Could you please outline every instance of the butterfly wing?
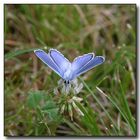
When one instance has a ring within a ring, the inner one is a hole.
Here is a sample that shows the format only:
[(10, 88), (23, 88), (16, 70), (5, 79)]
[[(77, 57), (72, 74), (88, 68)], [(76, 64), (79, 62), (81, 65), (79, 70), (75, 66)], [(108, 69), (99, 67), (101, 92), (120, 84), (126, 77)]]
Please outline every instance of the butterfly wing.
[(105, 61), (105, 58), (102, 56), (96, 56), (96, 57), (89, 61), (85, 66), (80, 69), (77, 73), (78, 76), (82, 74), (95, 67), (101, 64)]
[(58, 66), (50, 56), (50, 54), (48, 54), (42, 50), (40, 49), (36, 50), (34, 52), (38, 58), (42, 61), (47, 65), (61, 77), (63, 78), (63, 73), (62, 68), (61, 70), (59, 66), (58, 68)]
[(66, 59), (63, 55), (64, 54), (62, 54), (58, 51), (54, 49), (50, 49), (49, 54), (52, 59), (55, 63), (63, 72), (64, 74), (66, 72), (69, 67), (69, 65), (71, 65), (70, 61), (69, 63), (69, 60)]
[(90, 60), (92, 60), (93, 57), (94, 59), (94, 53), (88, 53), (90, 54), (85, 54), (82, 56), (80, 56), (74, 59), (74, 61), (73, 61), (71, 66), (72, 76), (70, 80), (72, 80), (78, 76), (77, 73), (80, 69), (86, 65)]
[(72, 71), (78, 71), (79, 70), (91, 60), (92, 60), (93, 57), (94, 59), (94, 54), (92, 53), (88, 53), (90, 54), (86, 54), (82, 56), (80, 56), (76, 58), (75, 59), (72, 63)]
[(92, 53), (86, 54), (82, 56), (78, 57), (74, 60), (72, 64), (64, 57), (61, 53), (54, 49), (50, 49), (49, 53), (48, 54), (42, 50), (39, 49), (34, 51), (37, 57), (41, 60), (53, 70), (61, 77), (64, 79), (65, 79), (65, 73), (69, 68), (71, 73), (68, 75), (70, 75), (68, 79), (71, 80), (72, 80), (78, 76), (93, 68), (94, 67), (103, 63), (105, 59), (101, 56), (96, 56), (94, 59), (94, 54)]
[(105, 58), (102, 56), (98, 56), (94, 57), (94, 54), (91, 58), (91, 54), (86, 54), (88, 55), (84, 55), (79, 58), (75, 59), (77, 60), (73, 62), (72, 65), (73, 75), (73, 79), (82, 74), (93, 68), (98, 65), (102, 64), (104, 62)]

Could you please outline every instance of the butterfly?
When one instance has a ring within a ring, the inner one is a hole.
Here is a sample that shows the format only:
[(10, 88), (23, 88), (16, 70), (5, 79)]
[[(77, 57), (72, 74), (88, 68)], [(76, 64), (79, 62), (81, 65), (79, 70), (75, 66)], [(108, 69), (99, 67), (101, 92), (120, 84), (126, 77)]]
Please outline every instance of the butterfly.
[(85, 54), (81, 56), (76, 57), (73, 62), (71, 62), (67, 59), (64, 56), (64, 55), (57, 50), (55, 49), (50, 49), (48, 53), (40, 49), (36, 49), (38, 50), (34, 50), (34, 52), (38, 58), (42, 61), (49, 67), (54, 71), (64, 80), (66, 84), (68, 84), (73, 80), (82, 74), (93, 68), (98, 65), (102, 64), (105, 60), (106, 59), (102, 56), (95, 56), (94, 53), (91, 53)]

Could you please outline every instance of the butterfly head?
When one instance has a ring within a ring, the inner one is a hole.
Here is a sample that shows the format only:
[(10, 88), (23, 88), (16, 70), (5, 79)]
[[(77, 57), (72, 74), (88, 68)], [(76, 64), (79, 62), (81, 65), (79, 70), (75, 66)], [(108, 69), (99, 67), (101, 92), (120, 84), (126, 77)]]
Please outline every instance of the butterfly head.
[(64, 82), (67, 86), (68, 84), (69, 86), (70, 82), (69, 80), (65, 80)]

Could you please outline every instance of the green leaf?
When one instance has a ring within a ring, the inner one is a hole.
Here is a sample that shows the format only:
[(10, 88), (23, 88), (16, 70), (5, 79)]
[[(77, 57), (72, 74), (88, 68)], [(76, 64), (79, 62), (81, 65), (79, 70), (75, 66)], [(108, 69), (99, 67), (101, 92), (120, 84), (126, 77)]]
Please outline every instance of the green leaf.
[(4, 58), (7, 59), (11, 59), (18, 56), (23, 54), (32, 52), (36, 49), (38, 48), (33, 48), (31, 49), (27, 49), (19, 50), (7, 53), (8, 54), (5, 54)]
[(117, 135), (118, 135), (118, 131), (117, 133), (118, 129), (116, 123), (113, 119), (111, 115), (105, 108), (100, 101), (93, 92), (84, 81), (80, 78), (85, 87), (90, 93), (96, 101), (104, 111), (114, 126), (114, 131), (116, 134)]
[(98, 126), (97, 123), (96, 114), (94, 113), (92, 108), (90, 108), (89, 104), (88, 107), (85, 108), (83, 105), (77, 102), (76, 105), (77, 103), (77, 105), (84, 114), (84, 116), (82, 118), (82, 123), (88, 128), (91, 133), (92, 134), (98, 136), (96, 135), (100, 135), (100, 131)]
[(58, 109), (56, 105), (52, 99), (50, 99), (50, 100), (46, 102), (46, 103), (42, 109), (43, 112), (48, 114), (49, 115), (49, 119), (52, 120), (57, 120), (59, 118), (58, 113)]
[(136, 131), (136, 127), (135, 122), (133, 118), (133, 116), (129, 107), (128, 102), (126, 99), (125, 95), (121, 82), (120, 83), (121, 93), (121, 97), (123, 105), (123, 111), (128, 120), (129, 125), (134, 135), (135, 135)]
[(38, 91), (36, 91), (32, 92), (34, 91), (30, 92), (27, 100), (27, 103), (30, 108), (36, 109), (37, 107), (37, 105), (38, 107), (40, 103), (43, 98), (43, 96), (42, 92)]

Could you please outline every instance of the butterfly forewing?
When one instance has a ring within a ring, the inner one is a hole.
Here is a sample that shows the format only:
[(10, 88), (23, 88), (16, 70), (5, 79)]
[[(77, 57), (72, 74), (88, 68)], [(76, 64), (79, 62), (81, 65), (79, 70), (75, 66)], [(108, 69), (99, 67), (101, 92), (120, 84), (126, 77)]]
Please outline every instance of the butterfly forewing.
[(86, 54), (82, 56), (77, 57), (72, 63), (72, 71), (75, 72), (79, 70), (83, 67), (91, 60), (93, 60), (91, 59), (95, 56), (94, 55), (93, 53), (88, 53), (90, 54)]
[(35, 50), (34, 52), (39, 59), (41, 60), (53, 70), (61, 77), (63, 78), (63, 72), (54, 62), (47, 53), (42, 50), (38, 49), (39, 50)]
[(79, 70), (75, 72), (76, 74), (76, 76), (78, 76), (84, 73), (98, 65), (102, 64), (104, 61), (105, 60), (104, 57), (100, 56), (97, 56), (91, 60), (85, 65), (83, 66), (85, 67), (83, 67)]
[(54, 49), (51, 49), (49, 52), (50, 57), (52, 58), (55, 63), (63, 72), (64, 73), (69, 67), (70, 63), (61, 53)]

